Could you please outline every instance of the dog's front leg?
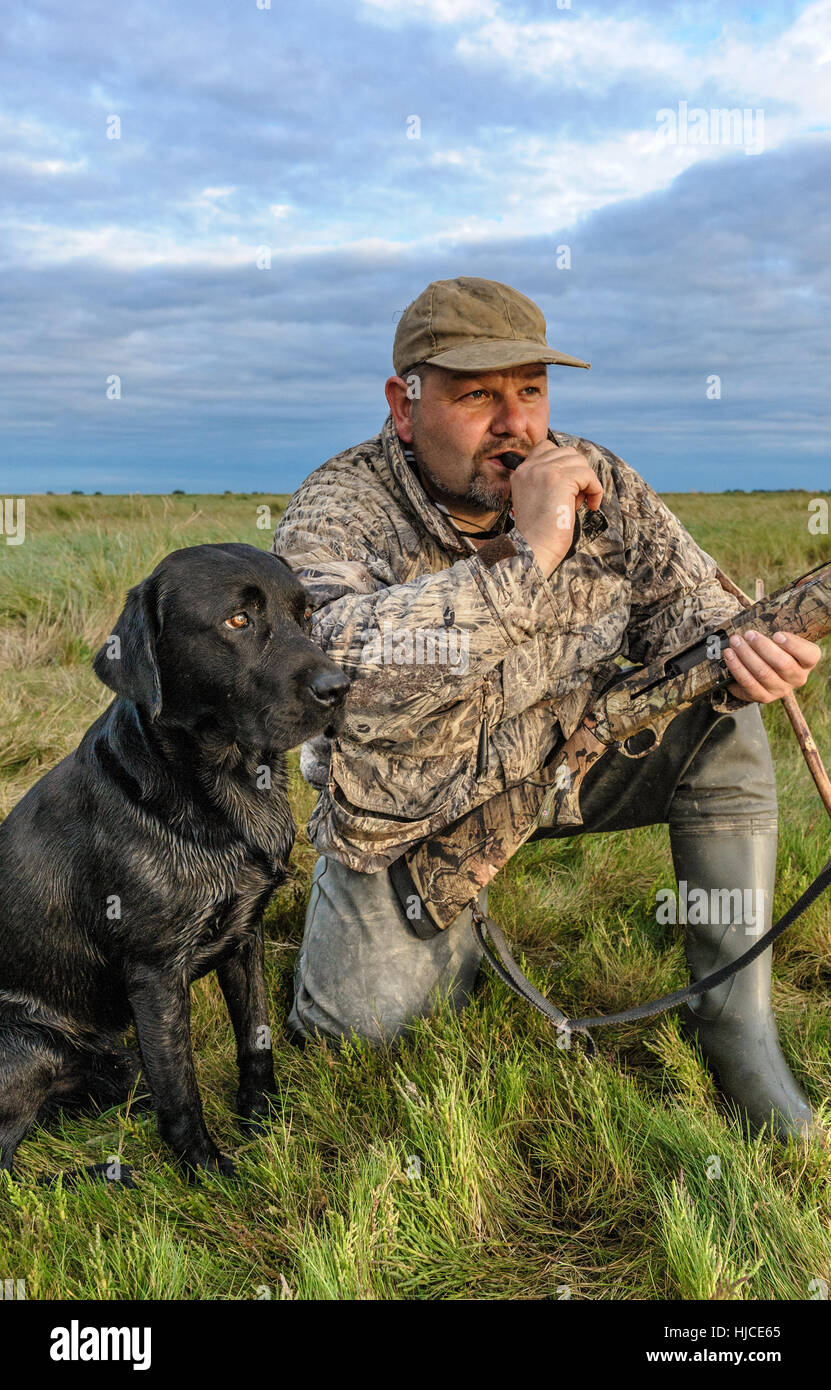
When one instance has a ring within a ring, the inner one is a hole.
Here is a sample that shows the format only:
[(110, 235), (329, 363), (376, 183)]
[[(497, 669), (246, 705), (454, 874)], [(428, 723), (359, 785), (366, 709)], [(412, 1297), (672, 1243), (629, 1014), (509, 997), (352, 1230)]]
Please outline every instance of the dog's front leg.
[(226, 1001), (236, 1040), (239, 1075), (239, 1088), (237, 1098), (237, 1114), (256, 1125), (268, 1112), (268, 1095), (276, 1093), (271, 1036), (268, 1018), (264, 976), (264, 933), (261, 921), (255, 932), (245, 938), (235, 953), (217, 971), (220, 985)]
[(170, 970), (145, 964), (133, 964), (126, 971), (127, 990), (135, 1021), (143, 1066), (153, 1094), (160, 1134), (174, 1151), (180, 1163), (188, 1170), (201, 1169), (233, 1175), (233, 1162), (219, 1151), (206, 1129), (194, 1069), (190, 1035), (190, 986), (181, 975), (173, 975)]

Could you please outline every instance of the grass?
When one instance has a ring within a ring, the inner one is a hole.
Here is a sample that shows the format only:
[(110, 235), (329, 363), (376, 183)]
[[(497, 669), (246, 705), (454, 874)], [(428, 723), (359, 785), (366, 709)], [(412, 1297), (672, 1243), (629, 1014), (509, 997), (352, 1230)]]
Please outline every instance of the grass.
[[(441, 1005), (398, 1049), (297, 1050), (281, 1037), (314, 853), (300, 830), (289, 877), (267, 910), (267, 963), (280, 1097), (266, 1135), (246, 1139), (233, 1123), (234, 1046), (218, 985), (208, 977), (193, 988), (193, 1035), (198, 1077), (210, 1130), (238, 1162), (238, 1179), (185, 1184), (148, 1119), (122, 1109), (33, 1131), (19, 1149), (14, 1178), (0, 1178), (0, 1278), (25, 1279), (28, 1298), (97, 1299), (806, 1299), (831, 1273), (831, 1153), (744, 1139), (721, 1107), (710, 1075), (682, 1039), (675, 1016), (598, 1034), (600, 1057), (591, 1066), (556, 1048), (553, 1031), (489, 974), (462, 1016)], [(27, 498), (26, 544), (0, 547), (0, 816), (5, 815), (39, 776), (70, 750), (110, 697), (91, 672), (90, 659), (121, 608), (125, 592), (172, 549), (204, 541), (245, 540), (267, 547), (285, 498), (236, 496)], [(685, 979), (680, 932), (655, 927), (655, 892), (674, 883), (664, 827), (527, 845), (493, 883), (490, 905), (534, 983), (571, 1014), (613, 1011), (678, 986)], [(694, 536), (747, 591), (761, 573), (770, 589), (828, 555), (828, 540), (807, 533), (808, 493), (730, 495), (682, 494), (665, 498)], [(774, 999), (784, 1051), (818, 1111), (828, 1117), (831, 1064), (831, 906), (821, 899), (775, 948)], [(777, 913), (804, 888), (828, 857), (829, 825), (780, 706), (765, 709), (781, 796)], [(38, 1187), (37, 1178), (119, 1154), (137, 1173), (136, 1189)], [(819, 746), (831, 754), (828, 678), (821, 665), (801, 697)], [(300, 778), (296, 753), (290, 756), (292, 806), (302, 828), (315, 796)]]

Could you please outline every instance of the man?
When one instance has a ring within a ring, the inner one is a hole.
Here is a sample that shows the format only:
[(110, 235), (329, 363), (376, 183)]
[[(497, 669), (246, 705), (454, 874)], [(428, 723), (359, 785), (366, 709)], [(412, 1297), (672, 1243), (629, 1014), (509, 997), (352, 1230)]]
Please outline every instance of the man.
[[(461, 1009), (470, 997), (481, 961), (468, 909), (445, 931), (421, 940), (396, 885), (405, 850), (505, 788), (533, 775), (555, 745), (574, 730), (589, 697), (619, 671), (615, 657), (645, 662), (717, 626), (740, 606), (717, 583), (714, 564), (636, 472), (603, 447), (548, 428), (547, 364), (587, 368), (589, 364), (548, 346), (544, 316), (533, 302), (502, 283), (465, 277), (433, 283), (407, 308), (398, 323), (386, 396), (391, 411), (379, 435), (325, 462), (299, 487), (275, 532), (273, 547), (299, 575), (311, 595), (310, 633), (351, 678), (344, 727), (335, 742), (317, 738), (300, 752), (303, 775), (321, 792), (307, 830), (320, 856), (315, 868), (289, 1024), (297, 1037), (392, 1039), (433, 1006), (439, 990)], [(802, 685), (821, 654), (817, 645), (789, 634), (781, 643), (751, 635), (724, 656), (735, 677), (728, 691), (675, 717), (660, 747), (635, 763), (612, 750), (589, 772), (580, 798), (587, 832), (666, 822), (677, 877), (692, 888), (763, 891), (769, 925), (774, 883), (777, 823), (774, 775), (758, 707)], [(771, 951), (685, 1011), (684, 1031), (700, 1044), (727, 1094), (753, 1130), (772, 1125), (777, 1136), (822, 1136), (781, 1052), (770, 1002)], [(733, 894), (724, 894), (727, 921), (686, 928), (687, 957), (694, 980), (735, 958), (751, 944)], [(524, 456), (514, 473), (499, 458), (508, 450)], [(540, 824), (533, 837), (575, 833)]]

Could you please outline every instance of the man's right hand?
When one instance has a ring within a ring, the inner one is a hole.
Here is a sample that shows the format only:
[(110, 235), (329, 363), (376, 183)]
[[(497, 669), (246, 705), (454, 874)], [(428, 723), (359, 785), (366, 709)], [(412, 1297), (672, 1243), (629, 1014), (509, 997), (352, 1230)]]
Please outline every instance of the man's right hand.
[(515, 525), (532, 549), (537, 563), (548, 578), (557, 568), (571, 547), (577, 510), (585, 498), (589, 508), (596, 511), (603, 499), (602, 485), (583, 454), (571, 446), (561, 447), (546, 439), (534, 447), (512, 475), (511, 494)]

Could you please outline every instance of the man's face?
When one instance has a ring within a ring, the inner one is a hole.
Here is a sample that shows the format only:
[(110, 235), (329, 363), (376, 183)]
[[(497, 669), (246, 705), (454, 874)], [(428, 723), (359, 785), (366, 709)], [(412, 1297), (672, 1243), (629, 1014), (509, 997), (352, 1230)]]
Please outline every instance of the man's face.
[(444, 498), (488, 511), (502, 508), (510, 496), (512, 474), (495, 456), (511, 449), (524, 454), (547, 437), (549, 410), (546, 365), (532, 364), (508, 369), (473, 374), (432, 368), (422, 378), (420, 399), (413, 402), (408, 424), (397, 423), (400, 438), (411, 443), (418, 465), (434, 492)]

